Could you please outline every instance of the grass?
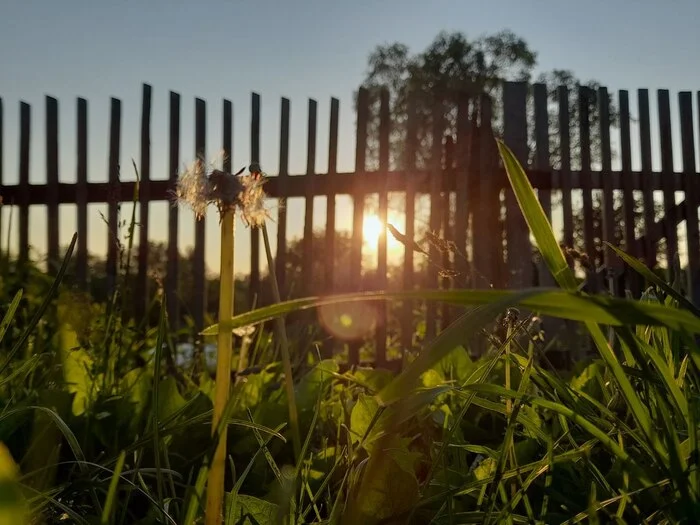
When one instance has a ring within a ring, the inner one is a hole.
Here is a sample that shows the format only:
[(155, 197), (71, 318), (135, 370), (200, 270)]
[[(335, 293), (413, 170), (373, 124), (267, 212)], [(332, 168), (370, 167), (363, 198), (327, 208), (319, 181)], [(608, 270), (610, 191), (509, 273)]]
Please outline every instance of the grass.
[[(205, 331), (207, 338), (249, 329), (250, 362), (231, 386), (217, 424), (213, 424), (215, 382), (197, 369), (172, 370), (172, 339), (164, 307), (157, 327), (139, 332), (120, 318), (118, 310), (97, 308), (86, 326), (80, 324), (83, 303), (59, 300), (59, 314), (53, 313), (64, 273), (42, 287), (44, 294), (5, 290), (0, 335), (3, 350), (0, 395), (0, 523), (203, 524), (208, 477), (220, 436), (226, 445), (223, 523), (444, 524), (489, 523), (696, 523), (700, 521), (700, 481), (698, 435), (700, 368), (700, 312), (671, 284), (667, 284), (634, 259), (618, 251), (623, 260), (646, 279), (651, 288), (638, 300), (586, 295), (580, 290), (523, 171), (506, 146), (498, 144), (516, 198), (558, 289), (376, 292), (281, 302), (222, 320)], [(465, 312), (413, 357), (400, 374), (364, 368), (341, 372), (337, 361), (321, 359), (314, 349), (286, 332), (284, 316), (326, 304), (351, 301), (400, 301), (407, 298), (458, 305)], [(554, 371), (541, 360), (542, 343), (530, 320), (536, 314), (580, 322), (594, 342), (597, 354), (568, 372)], [(488, 350), (480, 359), (469, 358), (468, 344), (479, 336)]]

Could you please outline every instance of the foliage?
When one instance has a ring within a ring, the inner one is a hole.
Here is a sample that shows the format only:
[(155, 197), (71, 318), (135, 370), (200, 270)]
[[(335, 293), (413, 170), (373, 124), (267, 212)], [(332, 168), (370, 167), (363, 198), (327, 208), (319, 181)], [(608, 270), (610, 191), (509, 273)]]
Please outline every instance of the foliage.
[[(406, 167), (405, 149), (408, 121), (409, 99), (413, 96), (416, 104), (418, 146), (417, 163), (420, 168), (431, 159), (433, 115), (438, 101), (445, 100), (442, 115), (446, 124), (445, 136), (455, 137), (457, 133), (457, 108), (461, 97), (467, 96), (472, 100), (467, 108), (469, 121), (476, 123), (481, 116), (480, 95), (487, 94), (492, 102), (493, 129), (499, 134), (502, 127), (501, 87), (503, 81), (532, 81), (532, 75), (537, 65), (537, 54), (524, 39), (505, 29), (500, 32), (471, 39), (459, 32), (440, 32), (424, 51), (412, 54), (407, 46), (398, 42), (376, 46), (368, 58), (368, 68), (363, 86), (370, 90), (370, 144), (369, 161), (375, 168), (378, 161), (379, 92), (383, 87), (389, 91), (392, 117), (391, 154), (392, 162), (400, 169)], [(588, 88), (593, 93), (585, 101), (588, 107), (593, 161), (600, 160), (600, 115), (596, 93), (600, 85), (596, 80), (581, 81), (570, 70), (554, 70), (539, 74), (536, 81), (547, 85), (551, 161), (554, 167), (559, 167), (562, 153), (559, 146), (558, 86), (566, 86), (569, 94), (569, 128), (571, 153), (574, 164), (580, 159), (580, 121), (578, 85)], [(609, 96), (610, 120), (614, 125), (618, 118), (616, 106)], [(534, 155), (534, 129), (529, 129), (529, 136), (531, 161)], [(531, 118), (533, 114), (532, 90), (528, 105)]]
[[(297, 460), (292, 446), (282, 365), (274, 349), (279, 342), (267, 328), (270, 321), (333, 301), (366, 303), (367, 296), (321, 297), (278, 303), (233, 317), (227, 326), (251, 340), (250, 367), (236, 375), (224, 419), (229, 423), (225, 523), (575, 523), (697, 523), (700, 519), (699, 422), (700, 410), (700, 318), (698, 308), (632, 258), (620, 256), (650, 282), (648, 291), (637, 301), (581, 293), (523, 170), (506, 147), (499, 145), (515, 195), (544, 260), (561, 290), (415, 290), (415, 297), (460, 306), (462, 314), (434, 340), (422, 342), (422, 353), (411, 357), (401, 373), (361, 367), (343, 371), (335, 359), (321, 359), (313, 341), (289, 338), (289, 350), (295, 357), (293, 389), (303, 444)], [(213, 380), (196, 368), (179, 369), (167, 360), (173, 344), (167, 321), (143, 334), (116, 320), (108, 307), (92, 303), (89, 309), (60, 285), (71, 251), (54, 281), (35, 273), (24, 282), (24, 294), (6, 291), (9, 275), (3, 275), (3, 367), (0, 373), (0, 520), (21, 524), (25, 510), (42, 523), (194, 524), (201, 521), (207, 464), (213, 450), (210, 432)], [(582, 322), (597, 350), (569, 371), (549, 368), (547, 350), (533, 317), (539, 313)], [(44, 329), (35, 314), (47, 305), (46, 319), (60, 328), (55, 334)], [(471, 345), (480, 338), (489, 348), (479, 359), (470, 355)], [(373, 301), (397, 301), (401, 294), (375, 291)]]

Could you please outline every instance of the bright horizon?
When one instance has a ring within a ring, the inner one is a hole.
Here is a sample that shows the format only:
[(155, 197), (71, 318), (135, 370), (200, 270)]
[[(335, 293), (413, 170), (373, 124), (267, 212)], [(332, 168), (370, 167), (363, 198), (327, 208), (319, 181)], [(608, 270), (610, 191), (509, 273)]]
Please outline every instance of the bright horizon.
[[(250, 93), (261, 94), (261, 164), (268, 173), (278, 173), (280, 96), (291, 99), (290, 173), (305, 173), (307, 98), (318, 100), (317, 173), (327, 171), (328, 125), (331, 97), (340, 98), (338, 171), (354, 170), (355, 126), (351, 95), (363, 80), (369, 54), (377, 44), (399, 41), (408, 45), (413, 53), (423, 50), (441, 30), (464, 32), (470, 38), (508, 28), (524, 38), (538, 54), (536, 74), (553, 69), (571, 69), (581, 80), (597, 79), (615, 95), (619, 89), (629, 89), (632, 112), (636, 114), (636, 89), (650, 89), (652, 133), (657, 129), (656, 88), (670, 89), (676, 170), (680, 165), (677, 93), (683, 90), (700, 91), (700, 73), (689, 50), (700, 48), (700, 37), (694, 25), (700, 17), (700, 6), (689, 0), (676, 3), (671, 11), (654, 1), (624, 2), (611, 6), (601, 1), (567, 5), (543, 0), (523, 5), (515, 0), (479, 5), (447, 0), (429, 4), (388, 0), (381, 3), (305, 1), (281, 6), (274, 2), (171, 2), (88, 4), (70, 0), (58, 4), (34, 1), (11, 3), (0, 23), (0, 47), (9, 51), (0, 56), (0, 92), (4, 112), (2, 172), (5, 184), (17, 183), (19, 101), (32, 104), (30, 183), (45, 182), (44, 95), (55, 96), (59, 102), (59, 174), (61, 182), (75, 182), (75, 98), (86, 97), (89, 109), (89, 181), (106, 181), (109, 96), (122, 100), (122, 180), (134, 180), (130, 160), (140, 158), (139, 127), (142, 82), (153, 86), (151, 150), (151, 178), (167, 178), (168, 90), (181, 93), (180, 165), (191, 162), (194, 155), (194, 98), (207, 101), (207, 157), (212, 159), (221, 148), (221, 108), (224, 97), (234, 103), (234, 170), (249, 163)], [(106, 253), (106, 228), (99, 215), (107, 206), (93, 205), (89, 208), (89, 252)], [(219, 256), (217, 218), (212, 208), (207, 221), (206, 262), (209, 271), (216, 271)], [(46, 214), (43, 208), (30, 210), (30, 241), (41, 253), (46, 251)], [(303, 233), (303, 198), (288, 201), (288, 240)], [(60, 206), (60, 243), (65, 246), (76, 228), (75, 206)], [(150, 239), (165, 242), (168, 233), (157, 218), (166, 212), (167, 203), (151, 204)], [(194, 218), (189, 211), (181, 210), (179, 249), (185, 251), (194, 241)], [(237, 272), (249, 270), (249, 232), (238, 224), (236, 241), (247, 249), (236, 251)], [(338, 197), (338, 229), (352, 228), (350, 197)], [(325, 227), (325, 198), (315, 199), (314, 228)], [(6, 246), (8, 208), (4, 206), (0, 242)], [(654, 169), (659, 169), (658, 136), (652, 138)], [(693, 106), (697, 146), (698, 141), (697, 105)], [(633, 149), (638, 142), (636, 125), (632, 124)], [(270, 224), (270, 238), (276, 239), (276, 223)], [(122, 206), (124, 219), (130, 215), (130, 204)], [(374, 236), (376, 225), (364, 229)], [(261, 270), (266, 269), (265, 258), (261, 256)], [(640, 166), (635, 156), (632, 168)], [(17, 242), (15, 219), (13, 241)]]

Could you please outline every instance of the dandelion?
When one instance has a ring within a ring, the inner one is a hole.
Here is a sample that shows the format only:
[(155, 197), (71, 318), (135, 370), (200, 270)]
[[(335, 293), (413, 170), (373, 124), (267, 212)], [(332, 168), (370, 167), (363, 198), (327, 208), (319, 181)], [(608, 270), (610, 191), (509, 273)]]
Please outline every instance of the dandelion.
[(227, 210), (238, 210), (244, 223), (248, 227), (261, 227), (267, 219), (271, 219), (271, 208), (266, 205), (267, 196), (263, 187), (268, 177), (260, 170), (259, 164), (255, 163), (251, 164), (248, 175), (242, 175), (244, 168), (235, 174), (226, 173), (207, 165), (203, 160), (199, 159), (184, 170), (178, 180), (174, 192), (175, 202), (190, 207), (198, 220), (205, 217), (207, 208), (210, 204), (216, 204), (222, 218)]
[[(219, 310), (219, 324), (233, 317), (234, 261), (234, 218), (237, 210), (247, 227), (262, 229), (273, 285), (275, 300), (281, 302), (276, 280), (265, 222), (270, 216), (270, 210), (266, 205), (266, 195), (263, 186), (267, 178), (257, 162), (249, 165), (249, 175), (242, 175), (244, 168), (235, 174), (227, 173), (207, 165), (199, 158), (181, 174), (174, 190), (175, 203), (188, 205), (194, 212), (197, 219), (203, 219), (210, 204), (216, 204), (220, 216), (221, 244)], [(212, 525), (221, 523), (222, 517), (227, 433), (225, 424), (224, 409), (228, 404), (230, 388), (232, 361), (232, 331), (219, 329), (218, 342), (215, 394), (211, 433), (217, 438), (217, 445), (211, 463), (207, 485), (206, 524)], [(298, 421), (294, 397), (291, 362), (283, 323), (277, 327), (282, 341), (287, 390), (289, 398), (290, 420), (294, 438), (295, 452), (297, 456), (300, 448)], [(244, 349), (251, 339), (248, 334), (244, 338)], [(244, 353), (242, 349), (241, 362)]]

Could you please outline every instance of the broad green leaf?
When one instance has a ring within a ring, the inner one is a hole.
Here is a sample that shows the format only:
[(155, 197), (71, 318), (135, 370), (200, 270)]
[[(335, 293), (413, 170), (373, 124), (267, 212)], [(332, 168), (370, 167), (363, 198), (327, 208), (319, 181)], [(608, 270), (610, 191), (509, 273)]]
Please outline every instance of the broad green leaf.
[(278, 516), (279, 509), (279, 505), (249, 495), (237, 494), (233, 501), (233, 507), (229, 508), (232, 499), (228, 493), (225, 503), (226, 509), (225, 515), (227, 516), (226, 525), (245, 525), (249, 524), (270, 525), (276, 525)]
[(4, 443), (0, 442), (0, 525), (27, 525), (29, 516), (26, 502), (23, 496), (21, 487), (18, 482), (19, 470), (10, 453)]
[(362, 477), (362, 495), (353, 501), (354, 513), (347, 516), (353, 516), (355, 523), (373, 524), (405, 512), (413, 507), (418, 498), (418, 483), (414, 474), (406, 472), (391, 456), (386, 456), (383, 464), (384, 468), (371, 478), (366, 475)]
[(171, 377), (167, 377), (161, 381), (158, 387), (158, 417), (161, 422), (185, 406), (186, 402), (178, 390), (175, 378)]

